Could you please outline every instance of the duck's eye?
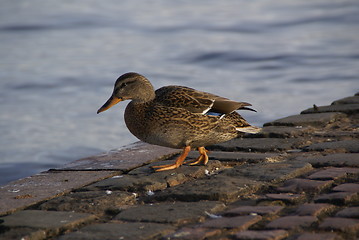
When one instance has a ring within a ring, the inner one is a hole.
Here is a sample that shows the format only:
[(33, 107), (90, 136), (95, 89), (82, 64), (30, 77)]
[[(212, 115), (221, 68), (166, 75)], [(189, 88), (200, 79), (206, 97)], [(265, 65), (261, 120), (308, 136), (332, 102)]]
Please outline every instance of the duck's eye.
[(130, 79), (129, 81), (123, 82), (120, 86), (120, 88), (123, 88), (136, 82), (135, 80), (131, 81)]

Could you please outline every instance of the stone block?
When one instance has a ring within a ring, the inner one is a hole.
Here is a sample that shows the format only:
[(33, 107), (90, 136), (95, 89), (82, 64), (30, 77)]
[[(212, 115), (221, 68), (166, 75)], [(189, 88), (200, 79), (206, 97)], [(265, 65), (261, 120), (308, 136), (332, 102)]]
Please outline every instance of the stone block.
[(108, 152), (97, 156), (93, 156), (77, 160), (66, 165), (56, 170), (115, 170), (128, 171), (135, 168), (151, 162), (156, 161), (162, 160), (181, 152), (181, 149), (173, 149), (149, 144), (142, 142), (138, 142), (125, 146), (120, 149)]
[(335, 187), (332, 189), (333, 191), (344, 192), (354, 192), (359, 193), (359, 184), (355, 183), (346, 183), (339, 185)]
[(347, 207), (345, 208), (340, 211), (336, 213), (335, 217), (352, 218), (359, 218), (359, 207)]
[(303, 233), (295, 240), (344, 240), (340, 236), (334, 233), (310, 233), (306, 232), (308, 233)]
[(267, 126), (263, 128), (261, 132), (253, 136), (253, 137), (272, 138), (288, 138), (297, 137), (305, 135), (310, 132), (311, 128), (309, 127), (303, 127), (285, 126)]
[(335, 150), (343, 150), (349, 153), (358, 153), (359, 151), (359, 140), (344, 140), (340, 141), (335, 141), (327, 142), (315, 143), (311, 145), (304, 148), (303, 149), (303, 150), (308, 151), (316, 151)]
[(226, 169), (221, 173), (232, 177), (245, 177), (257, 181), (270, 182), (274, 183), (284, 181), (284, 180), (299, 176), (312, 170), (312, 166), (308, 163), (295, 160), (287, 160), (289, 161), (269, 162), (253, 164), (248, 164), (240, 166), (233, 167), (232, 169)]
[(83, 228), (75, 232), (66, 234), (60, 237), (59, 240), (76, 240), (80, 239), (95, 240), (126, 239), (136, 239), (140, 240), (149, 239), (154, 239), (161, 235), (168, 234), (173, 231), (174, 231), (174, 227), (170, 225), (153, 223), (143, 223), (136, 222), (132, 223), (103, 223), (90, 225)]
[(163, 239), (171, 239), (190, 240), (201, 240), (210, 238), (221, 233), (221, 229), (213, 229), (196, 226), (197, 227), (186, 227), (182, 228), (174, 233), (171, 234), (163, 237)]
[(19, 227), (7, 229), (8, 228), (3, 229), (0, 224), (0, 239), (3, 240), (42, 240), (47, 238), (48, 236), (47, 231), (41, 229), (37, 229), (26, 227)]
[(351, 232), (355, 232), (359, 230), (359, 221), (358, 219), (344, 218), (335, 217), (331, 217), (323, 220), (323, 221), (319, 226), (320, 229), (323, 229), (333, 231)]
[(324, 131), (316, 131), (311, 134), (311, 135), (315, 137), (325, 138), (329, 139), (328, 138), (341, 140), (342, 139), (359, 138), (359, 131), (348, 130), (332, 129), (330, 130), (332, 131), (326, 131), (323, 129)]
[(359, 174), (359, 168), (337, 168), (331, 167), (333, 168), (329, 168), (321, 170), (320, 170), (312, 174), (307, 177), (308, 179), (323, 180), (335, 180), (343, 178), (347, 176), (347, 174)]
[(271, 214), (276, 214), (284, 208), (281, 206), (239, 206), (241, 207), (236, 207), (236, 208), (225, 211), (223, 215), (226, 216), (249, 215), (250, 214), (264, 215)]
[(301, 140), (294, 138), (283, 139), (279, 138), (236, 138), (226, 142), (213, 145), (206, 147), (210, 150), (233, 151), (259, 152), (278, 152), (288, 150), (296, 149), (302, 146)]
[(359, 112), (359, 104), (333, 104), (335, 105), (323, 106), (319, 106), (315, 108), (310, 108), (305, 110), (300, 113), (302, 114), (315, 114), (319, 113), (336, 112), (340, 112), (348, 114), (354, 114)]
[(2, 224), (8, 227), (26, 227), (46, 229), (66, 227), (76, 226), (78, 224), (93, 220), (96, 218), (95, 216), (90, 214), (69, 212), (55, 211), (28, 210), (23, 210), (7, 216), (0, 218), (4, 221)]
[(167, 188), (167, 183), (165, 179), (164, 180), (165, 176), (161, 177), (158, 175), (152, 174), (154, 175), (144, 176), (122, 175), (118, 177), (106, 179), (87, 186), (81, 189), (83, 191), (112, 190), (110, 191), (127, 191), (132, 192), (143, 191), (147, 191), (149, 190), (154, 191), (161, 190)]
[(0, 215), (8, 214), (17, 210), (23, 209), (36, 203), (62, 195), (71, 191), (72, 190), (112, 176), (117, 172), (109, 171), (48, 171), (29, 177), (15, 181), (0, 187)]
[(274, 229), (278, 229), (295, 230), (304, 228), (308, 228), (314, 223), (317, 221), (317, 218), (312, 216), (286, 216), (274, 220), (267, 224), (265, 228)]
[(326, 213), (334, 210), (335, 208), (335, 206), (330, 204), (323, 204), (317, 203), (319, 204), (313, 203), (306, 203), (297, 207), (295, 214), (299, 216), (316, 216), (314, 217), (321, 215), (322, 213)]
[(359, 194), (354, 192), (336, 192), (332, 193), (324, 194), (318, 196), (314, 198), (314, 202), (319, 203), (329, 203), (337, 205), (342, 205), (347, 204), (358, 201), (359, 199)]
[(262, 201), (268, 200), (271, 201), (281, 201), (285, 203), (294, 204), (298, 203), (304, 200), (305, 199), (305, 195), (303, 194), (282, 193), (277, 194), (275, 193), (271, 194), (265, 194), (265, 197), (259, 200)]
[(237, 200), (239, 196), (250, 194), (258, 190), (263, 184), (262, 182), (254, 181), (250, 179), (241, 177), (231, 177), (220, 174), (209, 177), (211, 179), (199, 179), (195, 181), (188, 182), (174, 187), (168, 188), (160, 192), (156, 193), (153, 197), (157, 200), (161, 201), (170, 200), (188, 201), (211, 200), (227, 202), (231, 202)]
[[(255, 163), (269, 161), (273, 159), (279, 159), (281, 158), (279, 154), (275, 153), (263, 153), (241, 152), (234, 152), (214, 151), (210, 151), (208, 155), (210, 160), (217, 160), (226, 162), (245, 163)], [(188, 155), (190, 156), (188, 157), (193, 159), (197, 156), (196, 155), (192, 153)]]
[(142, 205), (137, 206), (126, 209), (119, 213), (115, 218), (117, 220), (127, 221), (163, 223), (180, 224), (192, 223), (198, 221), (202, 219), (203, 220), (205, 216), (205, 212), (211, 213), (219, 211), (224, 208), (224, 204), (214, 201), (204, 201), (200, 202), (185, 202), (163, 203), (152, 204)]
[(233, 229), (244, 230), (256, 223), (262, 219), (262, 217), (258, 215), (253, 216), (251, 215), (247, 215), (247, 216), (227, 217), (222, 217), (214, 219), (209, 220), (201, 224), (201, 227), (209, 228), (213, 228), (224, 229), (222, 228)]
[(287, 231), (283, 230), (263, 230), (259, 231), (251, 230), (244, 230), (246, 231), (241, 231), (234, 235), (235, 239), (240, 240), (280, 240), (285, 238), (289, 236), (289, 234)]
[(277, 190), (281, 192), (301, 193), (303, 192), (308, 193), (312, 193), (321, 191), (330, 187), (333, 183), (333, 181), (320, 181), (307, 179), (295, 178), (294, 179), (290, 179), (285, 181), (281, 187), (277, 187)]
[(32, 233), (22, 237), (24, 237), (24, 239), (30, 235), (35, 236), (37, 235), (49, 237), (56, 235), (63, 231), (71, 229), (79, 225), (96, 219), (96, 216), (88, 214), (82, 213), (69, 212), (53, 211), (29, 210), (23, 210), (15, 213), (1, 218), (3, 221), (2, 225), (7, 227), (14, 228), (32, 228)]
[(329, 113), (325, 113), (305, 114), (295, 115), (283, 118), (267, 123), (264, 124), (264, 126), (306, 126), (323, 127), (330, 123), (332, 123), (346, 117), (346, 114), (338, 112), (331, 112)]
[(39, 209), (43, 210), (62, 211), (69, 211), (89, 213), (100, 215), (104, 214), (108, 210), (118, 209), (125, 205), (133, 205), (136, 201), (136, 196), (131, 193), (119, 191), (110, 191), (109, 190), (105, 191), (76, 192), (75, 192), (47, 201), (39, 206)]
[(322, 156), (306, 157), (298, 157), (297, 159), (300, 161), (304, 161), (308, 162), (314, 166), (315, 167), (324, 167), (328, 166), (339, 167), (359, 167), (359, 154), (357, 153), (338, 153), (336, 154), (331, 154)]
[(335, 101), (331, 103), (333, 104), (330, 105), (346, 104), (359, 104), (359, 96), (351, 96), (349, 97), (343, 98)]

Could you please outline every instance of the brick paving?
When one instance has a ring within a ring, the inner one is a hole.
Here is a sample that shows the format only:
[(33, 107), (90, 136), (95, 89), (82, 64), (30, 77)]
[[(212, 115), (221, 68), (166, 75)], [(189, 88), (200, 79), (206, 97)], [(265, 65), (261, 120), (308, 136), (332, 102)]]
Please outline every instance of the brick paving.
[[(180, 150), (154, 146), (139, 142), (108, 153), (79, 160), (57, 169), (53, 169), (0, 187), (0, 239), (62, 239), (175, 239), (202, 240), (260, 239), (264, 240), (359, 239), (359, 94), (337, 100), (330, 105), (306, 109), (299, 114), (276, 120), (265, 124), (262, 132), (254, 136), (250, 135), (208, 147), (211, 152), (209, 164), (205, 166), (183, 166), (178, 169), (164, 172), (153, 172), (150, 167), (160, 161), (173, 162)], [(196, 153), (190, 153), (188, 159), (195, 158)]]

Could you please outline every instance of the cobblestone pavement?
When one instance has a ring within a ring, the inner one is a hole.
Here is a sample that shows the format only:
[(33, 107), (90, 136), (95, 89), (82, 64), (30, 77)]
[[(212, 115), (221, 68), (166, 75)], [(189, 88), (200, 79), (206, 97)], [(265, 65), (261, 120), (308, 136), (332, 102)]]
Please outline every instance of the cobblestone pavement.
[[(330, 106), (314, 106), (297, 115), (276, 120), (265, 124), (262, 133), (254, 136), (247, 136), (209, 147), (211, 160), (207, 166), (183, 166), (178, 169), (164, 172), (153, 172), (149, 166), (155, 164), (160, 160), (172, 162), (180, 150), (163, 148), (142, 143), (135, 143), (120, 150), (79, 160), (58, 169), (53, 169), (34, 176), (13, 182), (0, 188), (0, 239), (59, 239), (63, 240), (80, 239), (217, 239), (306, 240), (355, 239), (359, 237), (359, 95), (334, 101)], [(194, 151), (188, 159), (197, 157)]]

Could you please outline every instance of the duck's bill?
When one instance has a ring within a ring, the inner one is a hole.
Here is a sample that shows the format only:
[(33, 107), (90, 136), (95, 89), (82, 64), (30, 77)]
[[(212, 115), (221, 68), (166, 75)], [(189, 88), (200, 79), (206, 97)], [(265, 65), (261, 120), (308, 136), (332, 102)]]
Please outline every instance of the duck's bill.
[(120, 98), (118, 98), (114, 96), (111, 96), (107, 101), (97, 112), (97, 114), (101, 113), (101, 112), (105, 111), (113, 106), (124, 99)]

